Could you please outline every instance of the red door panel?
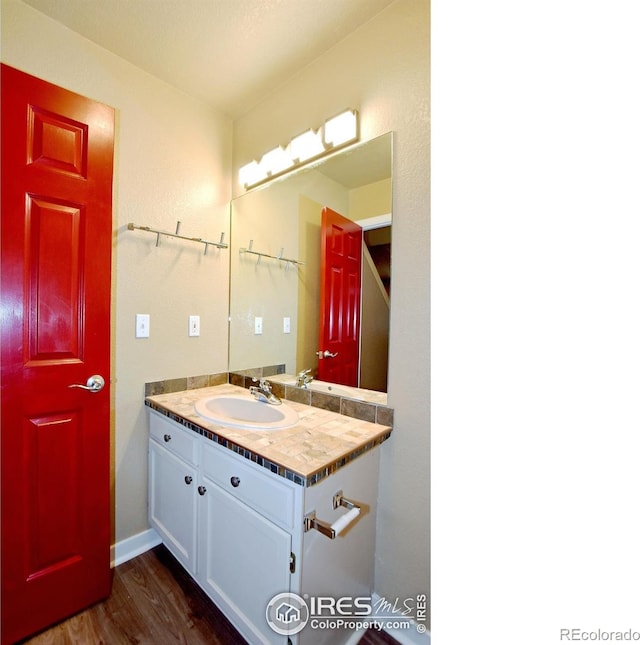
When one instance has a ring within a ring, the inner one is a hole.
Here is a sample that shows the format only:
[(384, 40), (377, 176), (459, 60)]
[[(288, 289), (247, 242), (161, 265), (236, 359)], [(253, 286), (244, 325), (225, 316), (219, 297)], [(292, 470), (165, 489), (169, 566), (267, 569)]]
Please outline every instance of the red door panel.
[[(44, 628), (109, 595), (111, 586), (110, 553), (110, 339), (111, 217), (114, 115), (113, 109), (2, 65), (2, 165), (1, 280), (2, 308), (0, 317), (2, 400), (1, 421), (2, 643), (11, 643)], [(85, 383), (93, 373), (103, 375), (106, 387), (96, 393), (68, 386)]]
[(324, 380), (343, 385), (358, 386), (360, 329), (362, 230), (360, 226), (325, 206), (322, 211), (321, 240), (321, 260), (320, 323), (318, 357), (318, 378)]
[[(29, 336), (29, 362), (64, 358), (80, 360), (81, 340), (81, 270), (82, 264), (81, 225), (84, 219), (83, 206), (76, 204), (66, 204), (54, 199), (41, 198), (26, 194), (26, 248), (25, 267), (28, 277), (26, 307), (26, 329)], [(68, 251), (61, 255), (61, 249)]]

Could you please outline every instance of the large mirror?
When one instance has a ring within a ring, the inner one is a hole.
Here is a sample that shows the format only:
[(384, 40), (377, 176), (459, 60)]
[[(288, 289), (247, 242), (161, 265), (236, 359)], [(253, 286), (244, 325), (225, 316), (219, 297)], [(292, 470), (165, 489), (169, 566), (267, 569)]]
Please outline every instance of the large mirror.
[(322, 228), (322, 210), (327, 207), (362, 227), (362, 244), (360, 296), (356, 304), (359, 325), (357, 382), (343, 384), (383, 392), (387, 389), (388, 343), (391, 261), (390, 254), (392, 195), (392, 133), (360, 144), (248, 192), (231, 202), (229, 371), (236, 371), (271, 365), (285, 365), (285, 373), (294, 375), (309, 368), (317, 378), (321, 360), (339, 361), (342, 356), (318, 358), (317, 353), (325, 348), (320, 346), (321, 312), (328, 309), (321, 304)]

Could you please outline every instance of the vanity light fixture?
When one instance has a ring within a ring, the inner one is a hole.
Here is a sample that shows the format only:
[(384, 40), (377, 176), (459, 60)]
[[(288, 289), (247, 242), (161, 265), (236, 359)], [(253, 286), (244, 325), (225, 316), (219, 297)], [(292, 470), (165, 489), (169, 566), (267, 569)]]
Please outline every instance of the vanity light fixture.
[(264, 154), (259, 162), (255, 160), (239, 168), (239, 183), (247, 189), (300, 167), (310, 162), (359, 140), (359, 116), (357, 110), (348, 109), (329, 119), (317, 130), (310, 129), (293, 138), (286, 147), (278, 146)]
[(292, 139), (289, 145), (291, 157), (298, 163), (302, 163), (321, 155), (325, 150), (320, 129), (316, 131), (310, 129), (305, 132)]

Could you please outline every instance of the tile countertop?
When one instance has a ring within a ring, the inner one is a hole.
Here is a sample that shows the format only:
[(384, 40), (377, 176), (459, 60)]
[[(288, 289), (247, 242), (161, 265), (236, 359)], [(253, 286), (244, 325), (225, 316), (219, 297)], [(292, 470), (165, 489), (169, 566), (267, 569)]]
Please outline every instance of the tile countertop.
[(293, 427), (280, 430), (246, 430), (221, 426), (198, 415), (194, 406), (198, 399), (214, 395), (247, 394), (247, 389), (229, 384), (145, 397), (146, 405), (180, 424), (233, 451), (265, 468), (302, 486), (311, 486), (365, 452), (372, 449), (387, 439), (392, 431), (391, 427), (373, 423), (291, 401), (285, 402), (299, 414), (299, 423)]

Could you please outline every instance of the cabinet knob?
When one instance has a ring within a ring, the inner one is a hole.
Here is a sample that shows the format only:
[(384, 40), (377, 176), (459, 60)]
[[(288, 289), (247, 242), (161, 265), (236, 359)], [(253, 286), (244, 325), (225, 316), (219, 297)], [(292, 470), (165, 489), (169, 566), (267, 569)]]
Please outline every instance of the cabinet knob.
[(164, 434), (163, 438), (165, 442), (169, 442), (171, 439), (171, 435), (167, 434)]
[(184, 477), (184, 480), (187, 485), (189, 485), (191, 484), (193, 480), (192, 481), (192, 476), (191, 476), (188, 475)]
[(240, 484), (240, 478), (236, 476), (232, 476), (230, 479), (230, 482), (233, 487), (238, 487)]
[(199, 495), (203, 496), (206, 492), (206, 488), (204, 486), (200, 486), (199, 485), (198, 490)]

